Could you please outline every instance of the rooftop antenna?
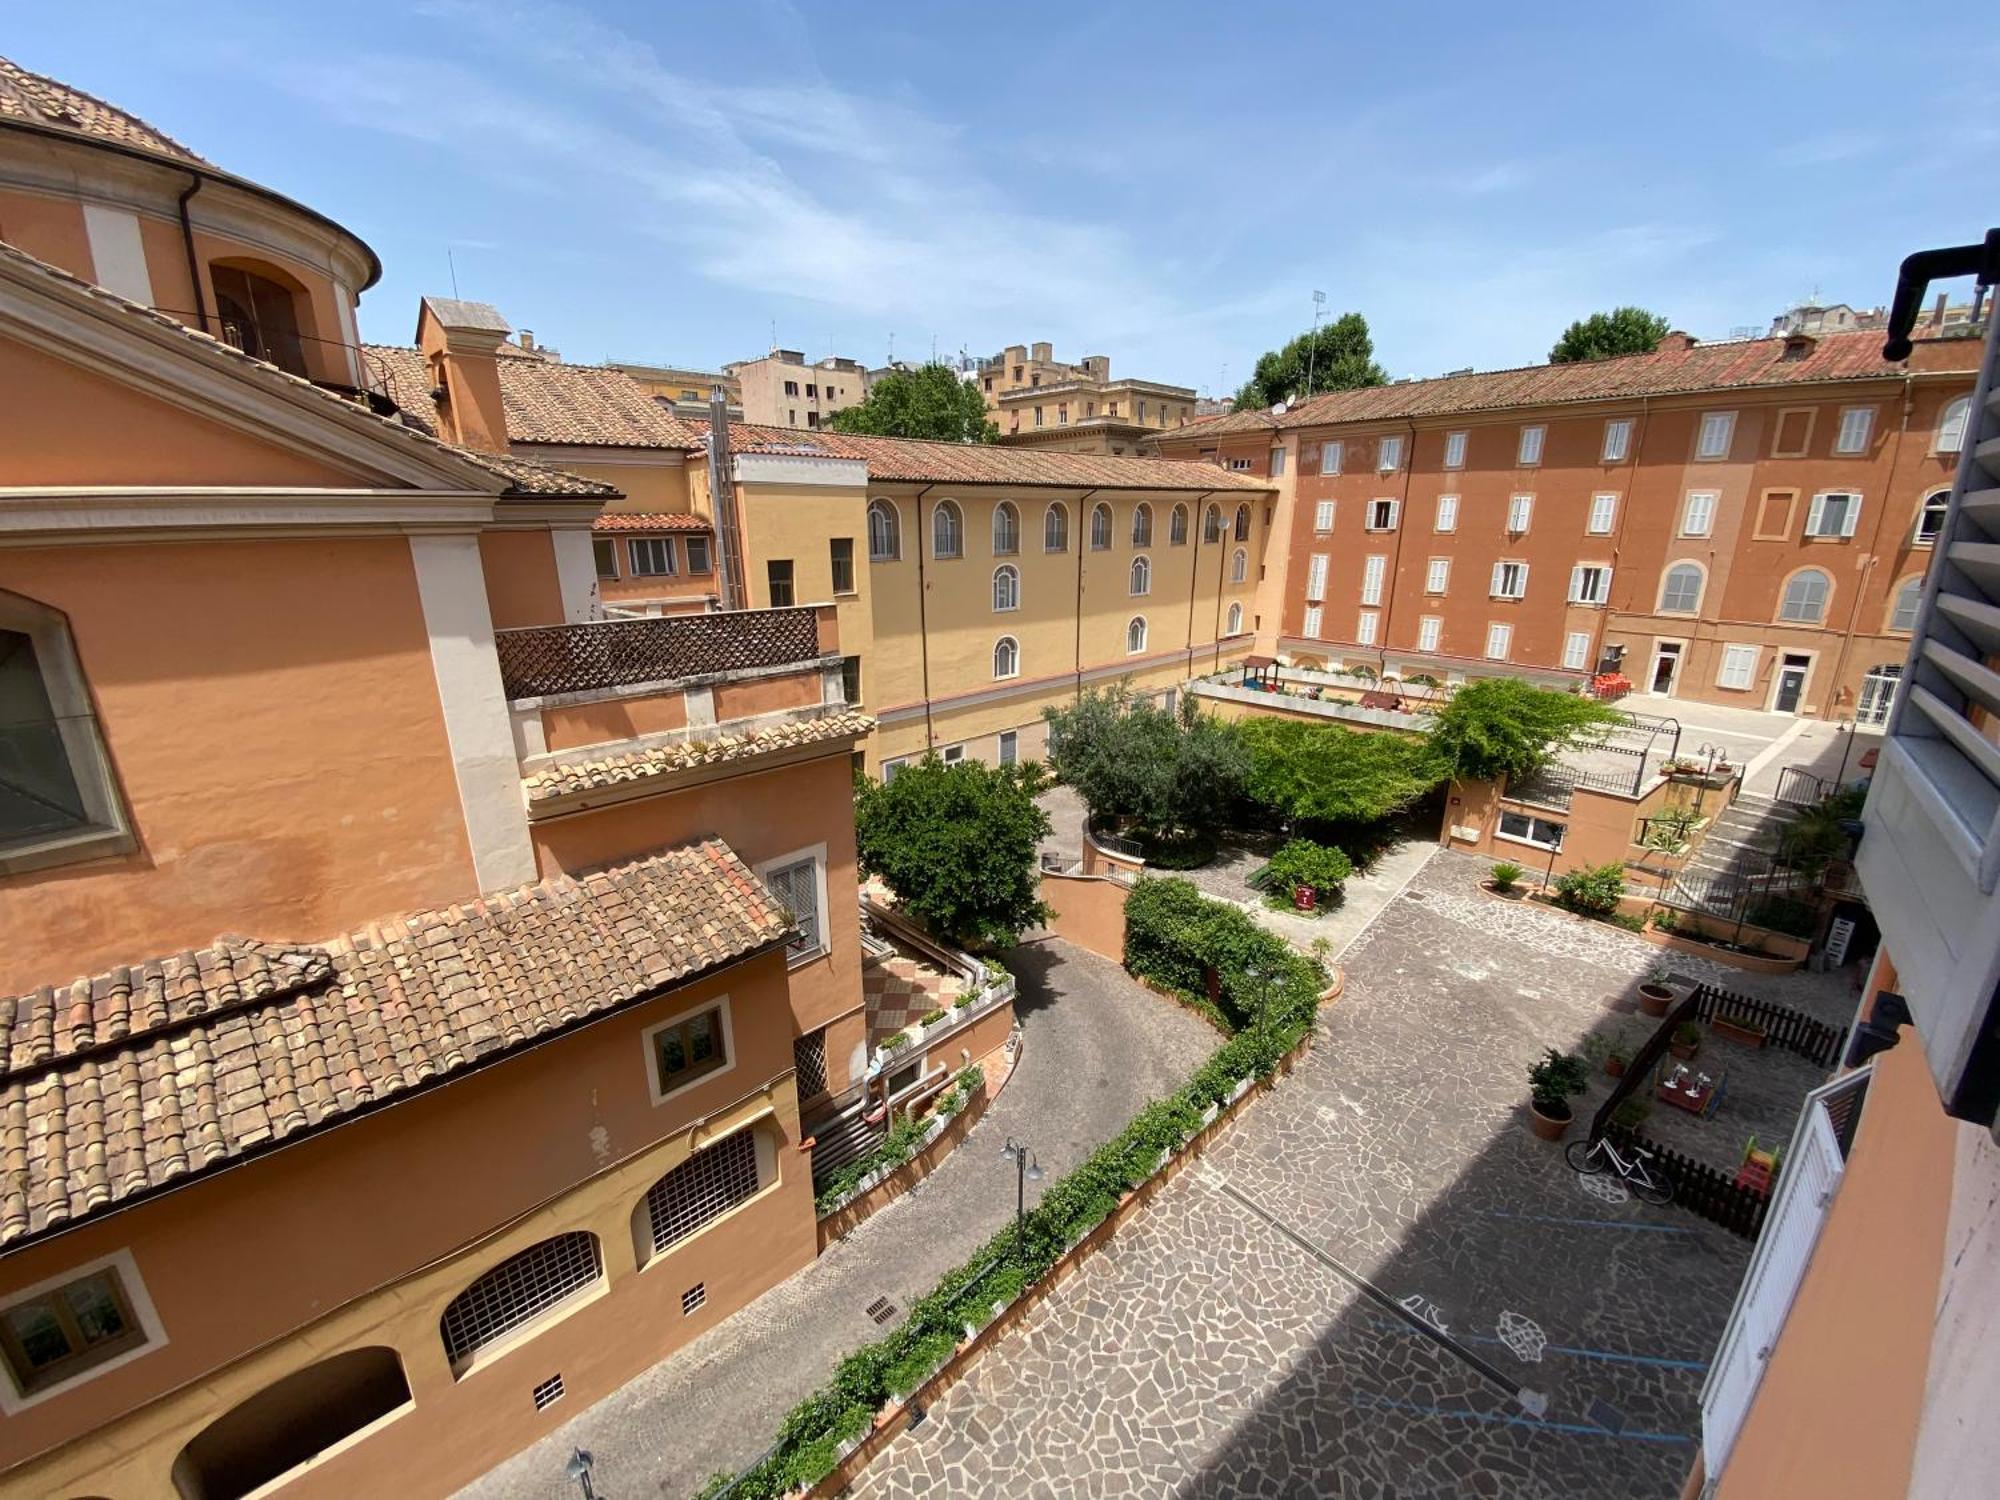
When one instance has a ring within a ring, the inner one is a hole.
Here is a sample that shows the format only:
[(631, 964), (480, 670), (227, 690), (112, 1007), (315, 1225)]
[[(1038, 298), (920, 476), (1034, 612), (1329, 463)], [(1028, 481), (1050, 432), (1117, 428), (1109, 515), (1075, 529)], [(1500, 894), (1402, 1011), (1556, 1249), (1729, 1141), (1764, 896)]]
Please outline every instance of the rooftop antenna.
[(931, 351), (930, 362), (934, 364), (937, 362), (937, 336), (934, 331), (931, 342)]
[(455, 262), (451, 248), (447, 245), (447, 257), (454, 300), (459, 299), (459, 289), (456, 277)]
[(892, 329), (888, 335), (888, 348), (887, 363), (892, 366), (895, 360), (894, 347), (895, 334)]
[(1309, 358), (1305, 397), (1309, 400), (1313, 393), (1317, 341), (1316, 337), (1318, 324), (1321, 317), (1326, 299), (1325, 292), (1315, 289), (1311, 294), (1314, 307), (1311, 332), (1309, 339)]
[(774, 351), (778, 348), (777, 339), (775, 317), (770, 319), (770, 349)]

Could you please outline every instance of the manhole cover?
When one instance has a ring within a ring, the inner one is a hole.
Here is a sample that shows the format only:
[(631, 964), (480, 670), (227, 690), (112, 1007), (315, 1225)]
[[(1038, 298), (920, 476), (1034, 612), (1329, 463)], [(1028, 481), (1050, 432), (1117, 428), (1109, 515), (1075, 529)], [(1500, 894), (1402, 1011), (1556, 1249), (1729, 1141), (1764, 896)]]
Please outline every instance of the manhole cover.
[(1584, 1413), (1587, 1420), (1612, 1434), (1621, 1434), (1626, 1421), (1621, 1412), (1601, 1398), (1593, 1398)]
[(1416, 891), (1407, 891), (1404, 896), (1409, 900), (1421, 902), (1426, 899), (1425, 893)]
[(865, 1308), (866, 1313), (877, 1325), (886, 1325), (895, 1315), (897, 1311), (896, 1305), (885, 1297), (879, 1297)]

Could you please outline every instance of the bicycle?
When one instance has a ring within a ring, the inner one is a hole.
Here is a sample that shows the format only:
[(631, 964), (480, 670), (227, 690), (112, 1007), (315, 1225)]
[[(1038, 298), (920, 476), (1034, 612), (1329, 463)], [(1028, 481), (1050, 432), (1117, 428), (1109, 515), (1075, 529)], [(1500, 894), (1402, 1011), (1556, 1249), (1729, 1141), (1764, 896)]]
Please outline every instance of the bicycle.
[(1565, 1149), (1565, 1160), (1570, 1167), (1581, 1175), (1592, 1175), (1611, 1168), (1643, 1202), (1662, 1207), (1672, 1200), (1674, 1189), (1672, 1181), (1662, 1176), (1656, 1179), (1645, 1164), (1654, 1154), (1640, 1147), (1632, 1147), (1630, 1157), (1620, 1153), (1607, 1136), (1593, 1140), (1572, 1141)]

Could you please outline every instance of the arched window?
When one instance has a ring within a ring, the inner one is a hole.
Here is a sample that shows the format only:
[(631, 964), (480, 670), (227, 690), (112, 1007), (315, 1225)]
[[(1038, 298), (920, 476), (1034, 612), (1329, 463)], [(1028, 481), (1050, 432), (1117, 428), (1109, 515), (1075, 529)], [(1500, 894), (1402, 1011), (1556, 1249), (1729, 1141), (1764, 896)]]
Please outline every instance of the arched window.
[(1247, 550), (1242, 548), (1237, 548), (1233, 554), (1231, 564), (1231, 582), (1236, 583), (1244, 583), (1247, 579)]
[(1905, 579), (1896, 592), (1887, 628), (1892, 631), (1905, 632), (1914, 631), (1920, 604), (1924, 579), (1920, 576)]
[(1012, 636), (1003, 636), (994, 644), (992, 661), (995, 680), (1013, 678), (1020, 674), (1020, 652), (1018, 642)]
[(1148, 631), (1147, 622), (1143, 616), (1135, 616), (1129, 621), (1127, 629), (1127, 654), (1139, 654), (1146, 649)]
[(220, 1415), (189, 1440), (170, 1468), (177, 1492), (192, 1496), (239, 1496), (257, 1491), (411, 1402), (411, 1389), (396, 1350), (377, 1344), (333, 1354), (280, 1377)]
[(1222, 540), (1223, 525), (1220, 507), (1211, 503), (1205, 513), (1203, 531), (1203, 542), (1209, 544), (1217, 543)]
[(869, 503), (867, 519), (870, 562), (896, 561), (899, 556), (899, 529), (898, 514), (894, 505), (886, 500), (877, 499)]
[(1020, 528), (1018, 511), (1012, 503), (1003, 501), (995, 507), (992, 519), (992, 551), (997, 557), (1018, 554), (1020, 543)]
[(1935, 451), (1939, 453), (1955, 453), (1960, 451), (1963, 445), (1969, 420), (1971, 396), (1965, 395), (1952, 400), (1943, 408), (1936, 433)]
[(295, 291), (269, 276), (236, 264), (216, 263), (209, 267), (222, 339), (237, 348), (302, 378), (308, 376)]
[(1933, 545), (1943, 530), (1947, 515), (1950, 490), (1946, 488), (1934, 491), (1925, 497), (1919, 514), (1913, 539), (1913, 545), (1922, 546)]
[(1244, 613), (1243, 606), (1239, 603), (1233, 603), (1228, 610), (1226, 635), (1235, 636), (1242, 632)]
[(1003, 565), (995, 569), (992, 581), (992, 609), (997, 612), (1018, 610), (1020, 598), (1020, 583), (1018, 571), (1013, 565)]
[(1100, 503), (1092, 509), (1090, 521), (1090, 546), (1092, 550), (1108, 550), (1112, 544), (1112, 515), (1109, 505)]
[(963, 520), (961, 511), (955, 502), (946, 499), (936, 505), (933, 512), (933, 557), (939, 559), (954, 559), (963, 555)]
[(1704, 581), (1702, 567), (1693, 563), (1681, 563), (1670, 567), (1664, 578), (1659, 607), (1662, 613), (1693, 613), (1698, 609)]
[(1045, 513), (1044, 536), (1045, 551), (1049, 553), (1067, 552), (1068, 518), (1066, 507), (1060, 503), (1052, 503)]
[(1142, 502), (1134, 508), (1131, 532), (1132, 544), (1136, 547), (1151, 547), (1153, 538), (1153, 513), (1150, 505)]
[(1778, 617), (1780, 621), (1817, 624), (1823, 622), (1830, 588), (1828, 575), (1816, 569), (1805, 569), (1793, 575), (1786, 583)]
[(1240, 542), (1249, 540), (1251, 529), (1251, 511), (1248, 503), (1239, 505), (1234, 517), (1234, 540)]
[(1189, 513), (1186, 504), (1176, 504), (1171, 511), (1169, 530), (1169, 543), (1174, 546), (1185, 545), (1188, 539), (1189, 521)]
[(502, 1261), (478, 1278), (448, 1304), (439, 1323), (447, 1358), (457, 1370), (477, 1351), (595, 1285), (603, 1275), (601, 1250), (595, 1234), (574, 1230), (539, 1242)]
[(741, 1203), (755, 1196), (764, 1183), (755, 1128), (745, 1128), (701, 1148), (654, 1183), (641, 1202), (645, 1240), (654, 1255), (664, 1252)]
[(1869, 670), (1862, 680), (1856, 706), (1855, 719), (1858, 724), (1876, 726), (1885, 723), (1893, 703), (1903, 670), (1901, 663), (1879, 665)]
[(1134, 559), (1129, 569), (1129, 593), (1134, 596), (1142, 596), (1150, 593), (1150, 564), (1147, 558), (1142, 556)]

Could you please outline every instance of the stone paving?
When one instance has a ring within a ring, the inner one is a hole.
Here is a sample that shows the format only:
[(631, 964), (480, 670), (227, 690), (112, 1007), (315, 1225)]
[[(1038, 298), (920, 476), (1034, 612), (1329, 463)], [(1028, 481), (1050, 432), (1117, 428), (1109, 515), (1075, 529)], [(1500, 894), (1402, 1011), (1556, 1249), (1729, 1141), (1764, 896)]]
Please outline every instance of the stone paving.
[[(861, 1477), (857, 1496), (1284, 1496), (1664, 1499), (1677, 1493), (1693, 1456), (1699, 1385), (1748, 1258), (1750, 1244), (1682, 1211), (1639, 1205), (1615, 1183), (1577, 1177), (1524, 1127), (1524, 1067), (1546, 1045), (1575, 1049), (1661, 956), (1629, 933), (1479, 896), (1480, 862), (1440, 852), (1346, 954), (1347, 985), (1304, 1062), (1018, 1329), (1012, 1331)], [(1845, 986), (1846, 976), (1772, 979), (1728, 971), (1732, 987), (1777, 1000)], [(1397, 1302), (1449, 1330), (1449, 1348), (1414, 1329)], [(1676, 967), (1696, 978), (1715, 966), (1674, 955)]]

